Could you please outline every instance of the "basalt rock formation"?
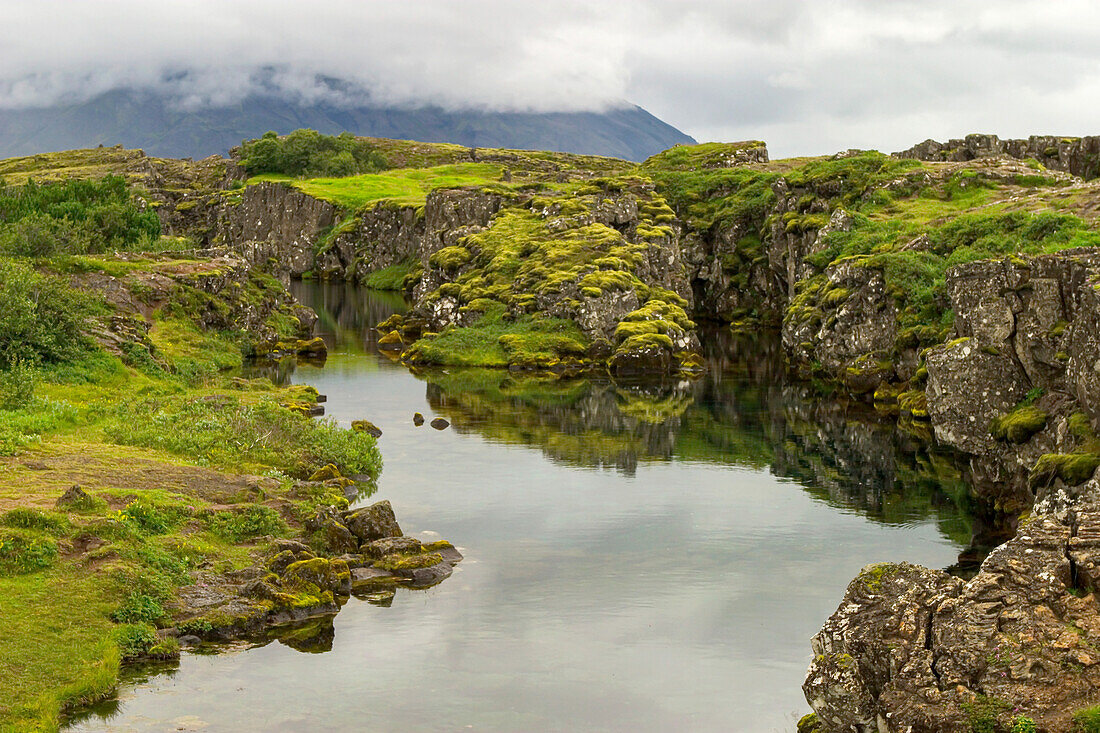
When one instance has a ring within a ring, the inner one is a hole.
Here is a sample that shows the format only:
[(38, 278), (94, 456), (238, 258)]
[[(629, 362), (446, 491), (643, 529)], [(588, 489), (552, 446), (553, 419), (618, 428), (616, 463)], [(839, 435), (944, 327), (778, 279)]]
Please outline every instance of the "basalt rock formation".
[(1086, 179), (1095, 178), (1100, 172), (1100, 136), (1077, 137), (1033, 136), (1026, 139), (1000, 139), (997, 135), (971, 134), (962, 139), (953, 139), (943, 143), (929, 139), (904, 151), (894, 153), (895, 157), (928, 161), (967, 161), (984, 157), (1005, 156), (1018, 159), (1033, 159), (1050, 169), (1064, 171)]

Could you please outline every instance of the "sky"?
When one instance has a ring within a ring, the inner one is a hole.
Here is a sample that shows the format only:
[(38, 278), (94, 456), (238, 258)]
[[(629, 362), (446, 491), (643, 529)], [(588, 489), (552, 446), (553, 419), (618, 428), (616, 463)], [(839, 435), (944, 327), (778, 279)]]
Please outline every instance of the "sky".
[(1100, 132), (1100, 4), (1083, 0), (728, 0), (722, 1), (502, 0), (263, 0), (152, 2), (148, 0), (0, 0), (0, 109), (77, 101), (116, 87), (167, 89), (183, 107), (230, 102), (263, 83), (299, 100), (350, 101), (317, 81), (319, 74), (352, 81), (378, 102), (406, 105), (435, 104), (450, 108), (550, 111), (598, 110), (635, 103), (699, 140), (765, 139), (773, 157), (829, 153), (856, 147), (895, 151), (930, 137), (941, 140), (981, 131), (1015, 138), (1032, 134), (1081, 135)]

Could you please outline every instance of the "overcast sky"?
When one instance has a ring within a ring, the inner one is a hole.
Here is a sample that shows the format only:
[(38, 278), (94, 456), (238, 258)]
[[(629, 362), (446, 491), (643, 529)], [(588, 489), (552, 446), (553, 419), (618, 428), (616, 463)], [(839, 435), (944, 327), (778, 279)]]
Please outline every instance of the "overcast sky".
[(628, 1), (595, 0), (483, 1), (244, 0), (120, 1), (0, 0), (0, 107), (24, 107), (89, 96), (116, 86), (169, 87), (184, 106), (229, 101), (247, 92), (259, 67), (276, 66), (276, 84), (288, 93), (309, 99), (323, 93), (313, 81), (318, 73), (354, 80), (369, 88), (375, 100), (397, 103), (530, 110), (588, 110), (631, 101), (700, 140), (765, 139), (773, 157), (833, 152), (851, 147), (897, 150), (928, 137), (942, 139), (979, 130), (1011, 137), (1039, 133), (1074, 135), (1100, 133), (1100, 2), (1047, 0), (860, 0)]

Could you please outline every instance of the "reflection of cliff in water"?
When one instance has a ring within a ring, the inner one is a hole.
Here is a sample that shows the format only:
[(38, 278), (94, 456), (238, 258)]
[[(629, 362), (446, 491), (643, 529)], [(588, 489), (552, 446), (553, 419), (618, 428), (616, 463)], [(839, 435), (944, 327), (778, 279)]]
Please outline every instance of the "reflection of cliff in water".
[(773, 474), (794, 479), (814, 495), (834, 505), (858, 510), (879, 522), (900, 523), (935, 517), (945, 535), (964, 543), (971, 541), (970, 520), (965, 513), (966, 485), (955, 458), (911, 438), (864, 406), (816, 396), (809, 385), (786, 382), (778, 339), (770, 335), (737, 338), (723, 330), (704, 340), (710, 350), (708, 370), (701, 379), (624, 384), (608, 380), (539, 378), (492, 370), (434, 370), (421, 372), (432, 409), (450, 419), (455, 430), (477, 433), (488, 440), (539, 447), (551, 460), (585, 467), (615, 469), (632, 476), (640, 463), (660, 461), (695, 461), (770, 469)]

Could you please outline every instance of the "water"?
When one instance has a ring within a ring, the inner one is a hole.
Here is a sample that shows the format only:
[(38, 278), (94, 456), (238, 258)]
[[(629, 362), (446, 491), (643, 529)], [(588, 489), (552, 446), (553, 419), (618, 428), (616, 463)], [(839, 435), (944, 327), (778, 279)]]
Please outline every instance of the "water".
[[(711, 369), (701, 381), (643, 385), (525, 379), (500, 371), (439, 370), (416, 375), (375, 352), (369, 327), (402, 306), (400, 299), (338, 286), (300, 285), (299, 298), (317, 308), (331, 352), (325, 367), (299, 366), (282, 374), (328, 394), (327, 413), (344, 423), (366, 417), (381, 427), (385, 467), (375, 499), (389, 499), (406, 534), (434, 532), (458, 545), (466, 557), (452, 578), (426, 592), (401, 589), (393, 599), (350, 600), (339, 615), (289, 639), (239, 647), (221, 654), (185, 654), (178, 666), (138, 670), (116, 700), (92, 711), (71, 730), (372, 731), (446, 730), (789, 731), (807, 708), (799, 689), (810, 656), (809, 639), (838, 604), (847, 584), (864, 564), (905, 559), (934, 567), (950, 567), (971, 538), (971, 524), (948, 496), (965, 492), (952, 460), (898, 434), (853, 406), (817, 398), (783, 380), (775, 340), (737, 341), (718, 331), (708, 339)], [(453, 422), (444, 432), (412, 425), (414, 411)]]

